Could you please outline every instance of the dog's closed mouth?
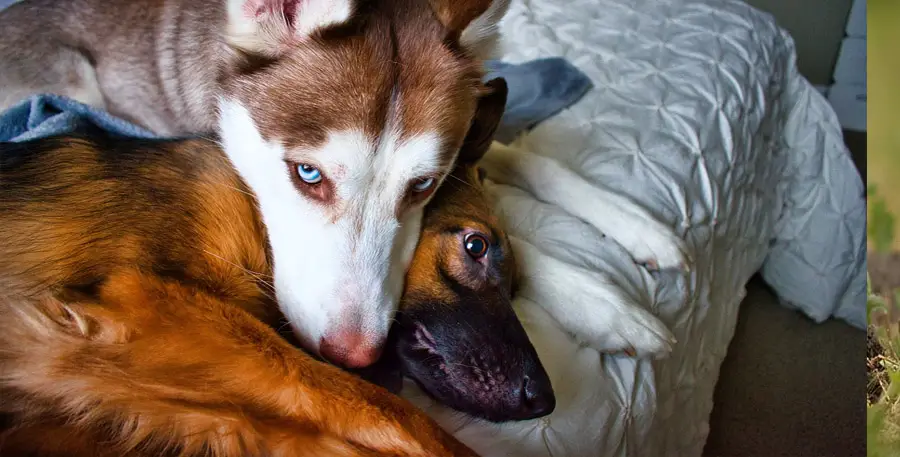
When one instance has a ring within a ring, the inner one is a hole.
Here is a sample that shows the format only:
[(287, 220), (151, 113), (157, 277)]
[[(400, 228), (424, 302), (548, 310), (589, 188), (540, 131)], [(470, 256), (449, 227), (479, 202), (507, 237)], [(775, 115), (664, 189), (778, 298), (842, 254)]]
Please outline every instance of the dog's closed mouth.
[[(412, 352), (422, 356), (419, 362), (428, 367), (435, 373), (435, 377), (444, 376), (446, 380), (451, 381), (454, 377), (453, 372), (449, 369), (447, 358), (438, 351), (437, 347), (437, 343), (434, 337), (425, 326), (417, 322), (415, 325), (413, 333), (413, 343), (410, 348)], [(452, 382), (446, 384), (461, 394), (465, 394), (465, 390), (460, 390), (458, 385)]]
[(436, 348), (437, 344), (434, 337), (422, 323), (415, 323), (414, 340), (415, 342), (411, 349), (423, 351), (431, 355), (443, 358), (437, 350)]

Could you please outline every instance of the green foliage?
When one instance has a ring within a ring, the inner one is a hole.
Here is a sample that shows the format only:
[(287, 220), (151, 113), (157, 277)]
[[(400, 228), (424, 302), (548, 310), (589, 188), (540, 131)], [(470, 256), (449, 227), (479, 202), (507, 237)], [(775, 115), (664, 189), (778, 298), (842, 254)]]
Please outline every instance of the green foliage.
[(867, 226), (867, 235), (873, 246), (878, 252), (885, 252), (889, 251), (893, 242), (895, 221), (894, 217), (887, 208), (887, 204), (881, 196), (877, 194), (877, 189), (875, 185), (870, 185), (867, 189), (868, 205), (869, 212)]
[(885, 405), (877, 404), (867, 408), (867, 456), (872, 457), (886, 457), (889, 455), (884, 448), (883, 439), (880, 432), (883, 428), (885, 415)]
[[(867, 407), (867, 455), (871, 457), (884, 457), (900, 455), (900, 352), (900, 323), (898, 319), (899, 313), (894, 309), (900, 302), (900, 291), (895, 291), (890, 297), (881, 297), (873, 293), (871, 282), (867, 276), (867, 320), (883, 349), (883, 354), (868, 364), (883, 368), (886, 377), (877, 381), (885, 387), (879, 400)], [(873, 248), (880, 252), (889, 252), (893, 243), (894, 216), (890, 213), (884, 200), (878, 194), (875, 186), (870, 186), (867, 190), (869, 208), (867, 234)]]
[(884, 302), (872, 292), (871, 282), (867, 273), (867, 321), (871, 326), (875, 323), (872, 321), (873, 315), (883, 311), (886, 312), (886, 308)]
[(884, 430), (887, 407), (885, 404), (876, 404), (867, 408), (867, 457), (890, 457), (896, 455), (896, 449), (882, 431)]

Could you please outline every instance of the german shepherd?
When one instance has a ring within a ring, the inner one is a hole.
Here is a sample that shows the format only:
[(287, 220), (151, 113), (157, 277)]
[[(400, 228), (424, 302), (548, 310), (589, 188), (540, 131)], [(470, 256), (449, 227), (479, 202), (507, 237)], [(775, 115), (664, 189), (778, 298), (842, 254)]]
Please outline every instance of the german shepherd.
[[(216, 144), (205, 140), (152, 141), (96, 137), (56, 138), (0, 146), (0, 317), (5, 328), (0, 333), (0, 409), (10, 425), (0, 442), (0, 455), (46, 454), (79, 455), (218, 455), (473, 455), (412, 405), (336, 367), (315, 360), (275, 333), (281, 318), (273, 296), (271, 251), (254, 195)], [(479, 109), (465, 142), (451, 183), (441, 187), (427, 213), (424, 233), (409, 270), (401, 313), (391, 335), (404, 373), (416, 379), (436, 399), (466, 412), (492, 420), (526, 419), (549, 414), (556, 405), (550, 381), (509, 303), (516, 265), (506, 237), (490, 211), (474, 165), (488, 148), (505, 102), (506, 85), (499, 79), (488, 84), (496, 90)], [(480, 357), (470, 358), (471, 347), (480, 347)]]

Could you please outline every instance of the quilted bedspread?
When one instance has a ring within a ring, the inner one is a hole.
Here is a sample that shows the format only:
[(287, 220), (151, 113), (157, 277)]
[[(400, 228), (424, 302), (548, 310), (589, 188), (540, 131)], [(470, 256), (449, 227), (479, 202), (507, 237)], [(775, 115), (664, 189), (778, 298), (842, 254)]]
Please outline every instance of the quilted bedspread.
[[(860, 327), (864, 324), (865, 208), (862, 183), (845, 149), (836, 117), (824, 99), (797, 72), (792, 39), (768, 16), (736, 0), (514, 0), (502, 25), (504, 60), (514, 62), (562, 55), (591, 77), (596, 88), (575, 105), (514, 141), (519, 167), (553, 166), (572, 171), (520, 186), (503, 175), (490, 175), (492, 196), (512, 235), (554, 261), (572, 268), (574, 280), (540, 278), (540, 269), (524, 278), (525, 287), (516, 300), (517, 309), (551, 377), (557, 396), (557, 408), (551, 416), (531, 421), (497, 424), (476, 420), (432, 403), (408, 383), (405, 394), (484, 456), (700, 456), (707, 436), (714, 386), (733, 331), (747, 280), (759, 270), (787, 306), (798, 308), (817, 321), (836, 316)], [(673, 269), (653, 273), (635, 263), (617, 239), (641, 239), (654, 231), (639, 223), (603, 234), (600, 229), (620, 216), (600, 201), (611, 192), (629, 198), (683, 238), (691, 259), (689, 272)], [(648, 331), (647, 322), (636, 313), (611, 305), (614, 296), (626, 296), (661, 320), (677, 340), (670, 355), (657, 359), (613, 353), (616, 334), (627, 340)], [(594, 190), (559, 196), (577, 180)], [(553, 293), (540, 293), (542, 287), (554, 287)]]

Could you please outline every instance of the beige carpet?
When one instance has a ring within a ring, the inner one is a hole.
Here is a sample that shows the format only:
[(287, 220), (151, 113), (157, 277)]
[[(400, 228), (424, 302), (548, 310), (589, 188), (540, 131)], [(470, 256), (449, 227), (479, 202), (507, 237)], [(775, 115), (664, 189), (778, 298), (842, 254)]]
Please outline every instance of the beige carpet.
[(735, 335), (723, 365), (716, 391), (710, 433), (704, 455), (710, 457), (784, 456), (801, 457), (853, 457), (865, 455), (865, 333), (838, 321), (816, 324), (799, 313), (781, 307), (774, 296), (759, 279), (754, 279), (748, 287), (748, 295), (742, 304)]

